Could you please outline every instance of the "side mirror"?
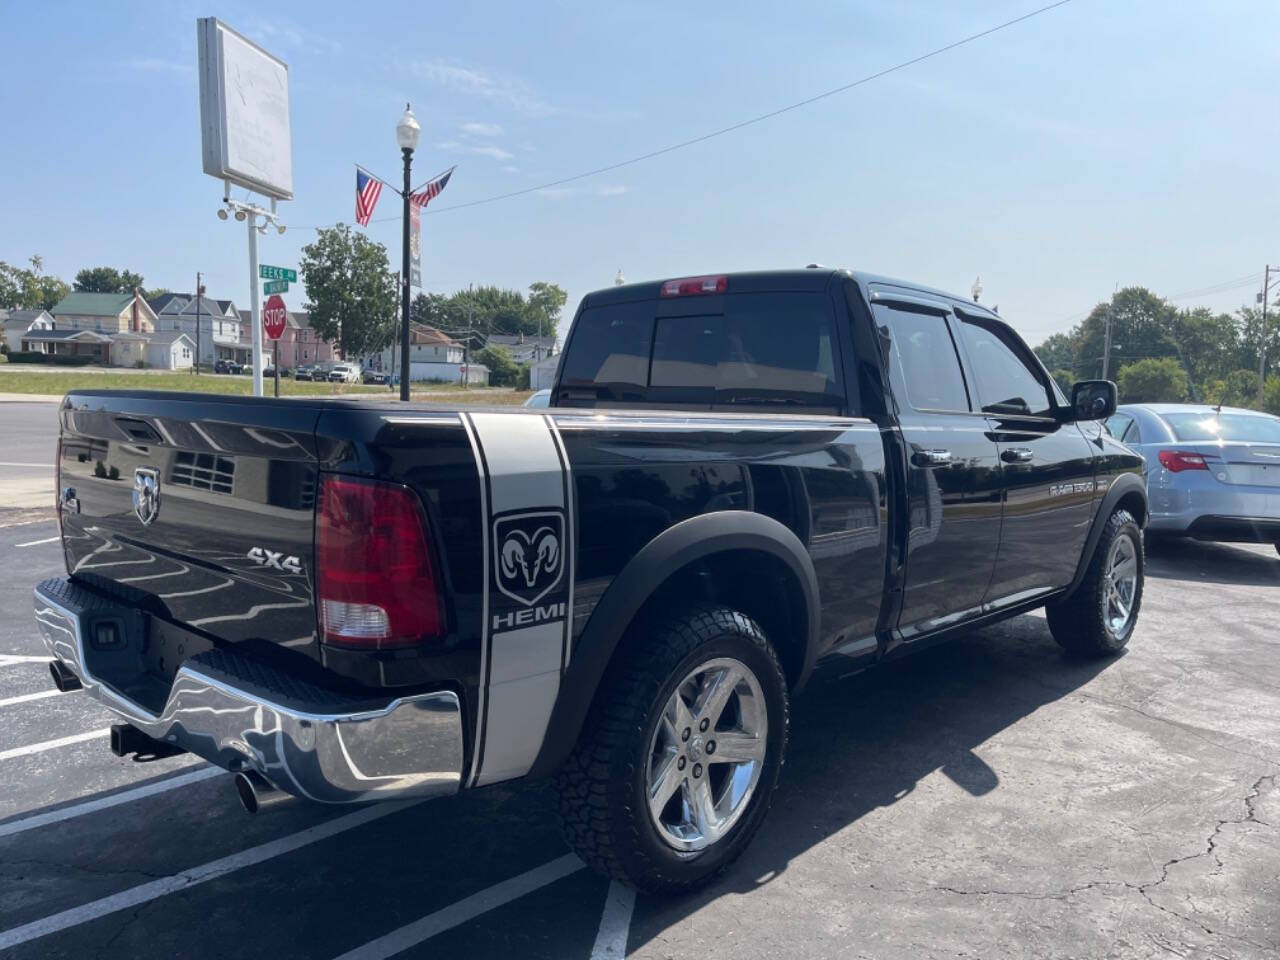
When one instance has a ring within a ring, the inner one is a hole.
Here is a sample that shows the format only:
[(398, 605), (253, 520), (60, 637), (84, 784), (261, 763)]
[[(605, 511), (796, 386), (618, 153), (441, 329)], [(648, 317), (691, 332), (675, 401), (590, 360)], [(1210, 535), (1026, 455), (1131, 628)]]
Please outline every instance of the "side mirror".
[(1110, 380), (1089, 380), (1073, 383), (1071, 395), (1071, 419), (1075, 421), (1086, 421), (1107, 419), (1116, 412), (1118, 397), (1117, 385)]

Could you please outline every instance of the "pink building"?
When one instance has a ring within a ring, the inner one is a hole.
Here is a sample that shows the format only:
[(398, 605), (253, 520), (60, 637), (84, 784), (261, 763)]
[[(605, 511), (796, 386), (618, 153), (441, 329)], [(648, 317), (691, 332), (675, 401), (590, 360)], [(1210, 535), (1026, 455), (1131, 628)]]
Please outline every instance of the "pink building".
[[(309, 323), (309, 313), (301, 311), (287, 311), (286, 329), (279, 342), (279, 361), (282, 368), (295, 369), (300, 366), (324, 365), (335, 361), (335, 352), (332, 344), (321, 339)], [(241, 310), (242, 343), (252, 344), (252, 319), (248, 310)], [(271, 359), (271, 343), (264, 337), (264, 354), (267, 360)]]

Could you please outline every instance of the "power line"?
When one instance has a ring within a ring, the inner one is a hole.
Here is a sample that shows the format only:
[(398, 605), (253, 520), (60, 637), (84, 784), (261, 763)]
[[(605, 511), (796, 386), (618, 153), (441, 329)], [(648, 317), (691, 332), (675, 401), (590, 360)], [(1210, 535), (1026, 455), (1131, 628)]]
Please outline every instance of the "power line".
[[(542, 184), (450, 206), (423, 210), (423, 215), (444, 213), (513, 198), (579, 181), (684, 149), (765, 121), (861, 86), (1009, 28), (1072, 2), (1071, 0), (1056, 1), (1019, 16), (855, 80), (796, 102), (677, 143), (653, 150), (646, 153)], [(388, 217), (371, 221), (377, 223), (396, 221), (400, 217)], [(302, 227), (301, 229), (320, 229), (315, 227)]]

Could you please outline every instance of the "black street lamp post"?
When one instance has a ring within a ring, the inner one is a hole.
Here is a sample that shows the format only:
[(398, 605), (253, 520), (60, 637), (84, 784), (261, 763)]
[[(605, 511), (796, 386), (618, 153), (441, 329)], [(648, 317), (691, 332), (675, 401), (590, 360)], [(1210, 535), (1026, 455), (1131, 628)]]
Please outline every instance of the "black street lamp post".
[(410, 400), (409, 377), (411, 369), (409, 358), (410, 336), (410, 268), (411, 168), (412, 156), (420, 135), (420, 127), (407, 103), (406, 109), (396, 128), (397, 141), (402, 151), (403, 159), (403, 226), (402, 230), (403, 248), (401, 283), (402, 311), (400, 337), (401, 343), (400, 374), (400, 400), (406, 402)]

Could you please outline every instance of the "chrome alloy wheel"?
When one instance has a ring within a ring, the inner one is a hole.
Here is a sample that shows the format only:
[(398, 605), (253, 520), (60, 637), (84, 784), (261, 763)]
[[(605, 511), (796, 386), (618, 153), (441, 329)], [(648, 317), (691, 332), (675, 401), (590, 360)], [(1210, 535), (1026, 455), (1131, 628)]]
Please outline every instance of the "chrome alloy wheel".
[(1108, 632), (1115, 638), (1123, 637), (1130, 624), (1137, 587), (1138, 573), (1137, 547), (1129, 536), (1118, 536), (1111, 545), (1106, 561), (1103, 588), (1103, 615)]
[(717, 658), (699, 665), (685, 677), (668, 700), (651, 741), (646, 785), (650, 819), (664, 841), (681, 853), (695, 853), (717, 842), (733, 828), (748, 806), (763, 769), (768, 737), (767, 708), (759, 681), (747, 666), (734, 658)]

